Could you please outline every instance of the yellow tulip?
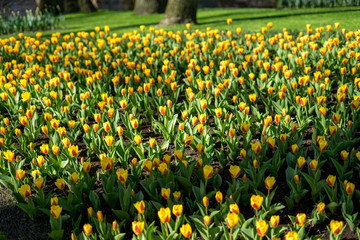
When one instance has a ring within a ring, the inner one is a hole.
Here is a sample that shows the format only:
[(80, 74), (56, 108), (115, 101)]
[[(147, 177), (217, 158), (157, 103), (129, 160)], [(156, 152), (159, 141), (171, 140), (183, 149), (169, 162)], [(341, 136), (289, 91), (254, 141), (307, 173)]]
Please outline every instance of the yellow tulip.
[(183, 205), (181, 204), (177, 204), (179, 205), (173, 205), (172, 211), (175, 216), (177, 217), (181, 215), (183, 211)]
[(132, 224), (132, 229), (134, 233), (138, 236), (141, 235), (144, 229), (145, 223), (141, 221), (133, 221)]
[(262, 196), (258, 195), (252, 195), (251, 199), (250, 200), (251, 205), (253, 209), (258, 210), (261, 208), (264, 198)]
[(182, 227), (180, 229), (181, 234), (186, 238), (190, 238), (192, 233), (192, 229), (190, 225), (190, 224), (187, 223), (187, 224), (182, 225)]
[(266, 234), (268, 230), (269, 226), (269, 224), (264, 220), (259, 220), (261, 221), (256, 221), (256, 229), (257, 233), (260, 237), (264, 237)]
[(206, 180), (210, 179), (213, 173), (213, 167), (209, 165), (207, 165), (203, 167), (203, 175)]
[(239, 220), (239, 216), (237, 214), (233, 213), (228, 213), (227, 215), (226, 222), (229, 228), (233, 228), (238, 224)]
[(237, 166), (231, 165), (229, 169), (229, 171), (233, 179), (236, 179), (239, 175), (241, 170), (239, 166)]
[(160, 210), (158, 212), (158, 216), (161, 222), (165, 224), (169, 222), (171, 217), (171, 212), (170, 208), (166, 207), (168, 208), (160, 208)]
[(53, 218), (57, 219), (59, 218), (62, 211), (62, 208), (58, 205), (52, 205), (50, 211)]
[(343, 222), (341, 221), (331, 220), (330, 225), (331, 232), (335, 235), (339, 234), (341, 231), (343, 227)]
[(275, 177), (268, 176), (265, 180), (265, 185), (268, 190), (271, 190), (276, 182), (276, 181)]

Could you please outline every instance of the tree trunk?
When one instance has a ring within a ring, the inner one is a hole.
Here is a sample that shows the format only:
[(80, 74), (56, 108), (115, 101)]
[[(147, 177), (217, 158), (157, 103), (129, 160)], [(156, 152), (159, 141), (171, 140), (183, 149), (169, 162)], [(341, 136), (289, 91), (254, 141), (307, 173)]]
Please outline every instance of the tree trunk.
[(134, 10), (135, 0), (123, 0), (121, 1), (121, 5), (120, 9), (121, 11), (125, 11)]
[(64, 13), (69, 13), (78, 12), (80, 9), (78, 2), (78, 0), (64, 0), (63, 3), (63, 9)]
[(93, 12), (97, 10), (93, 4), (91, 0), (78, 0), (78, 2), (80, 9), (81, 12)]
[(197, 23), (196, 18), (197, 8), (198, 4), (198, 0), (169, 0), (166, 8), (165, 15), (165, 16), (160, 23), (160, 26), (168, 26), (176, 24), (184, 23), (188, 23), (192, 22)]
[(136, 0), (135, 2), (134, 13), (140, 15), (146, 15), (150, 14), (157, 13), (158, 9), (158, 0)]

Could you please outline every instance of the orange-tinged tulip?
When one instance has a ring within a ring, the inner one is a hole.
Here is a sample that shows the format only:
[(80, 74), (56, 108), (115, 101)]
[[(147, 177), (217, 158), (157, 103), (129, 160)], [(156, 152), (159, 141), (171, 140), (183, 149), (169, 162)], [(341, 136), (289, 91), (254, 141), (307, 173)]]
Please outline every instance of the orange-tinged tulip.
[(177, 217), (181, 215), (183, 211), (183, 205), (181, 204), (177, 204), (179, 205), (173, 205), (172, 211), (175, 216)]
[(24, 185), (22, 185), (19, 189), (18, 187), (18, 191), (23, 198), (26, 198), (30, 196), (31, 194), (31, 189), (30, 185), (26, 184)]
[(250, 203), (253, 209), (258, 210), (261, 208), (264, 198), (262, 196), (258, 195), (252, 195), (251, 200), (250, 198)]
[(296, 221), (299, 227), (301, 227), (305, 225), (306, 221), (306, 214), (302, 213), (300, 213), (296, 215)]
[(53, 218), (57, 219), (59, 218), (62, 211), (62, 207), (61, 207), (58, 205), (52, 205), (50, 211), (51, 214)]
[(228, 25), (231, 25), (232, 23), (232, 19), (231, 18), (227, 18), (227, 20), (226, 20)]
[(211, 220), (210, 216), (206, 215), (204, 218), (204, 224), (207, 226), (209, 226), (211, 222)]
[(89, 162), (86, 162), (82, 163), (83, 170), (88, 173), (90, 171), (91, 167), (91, 163)]
[(203, 175), (206, 180), (210, 179), (213, 173), (213, 167), (209, 165), (207, 165), (203, 167)]
[(75, 185), (79, 180), (79, 176), (75, 171), (71, 176), (71, 180)]
[(339, 234), (341, 231), (343, 227), (343, 222), (341, 221), (331, 220), (330, 225), (331, 232), (335, 235)]
[[(158, 170), (163, 174), (167, 174), (168, 170), (168, 165), (165, 163), (161, 163), (160, 165), (159, 163)], [(154, 164), (156, 162), (154, 158)], [(155, 165), (156, 167), (156, 164)]]
[(114, 138), (112, 136), (108, 135), (109, 136), (105, 136), (105, 141), (107, 145), (108, 146), (112, 146), (114, 142)]
[(28, 122), (28, 120), (26, 116), (23, 116), (19, 117), (19, 119), (20, 123), (24, 126), (26, 126)]
[(171, 211), (169, 207), (165, 208), (160, 208), (160, 210), (158, 212), (158, 216), (161, 222), (165, 224), (169, 222), (171, 217)]
[(301, 156), (301, 158), (300, 156), (297, 160), (297, 165), (299, 169), (300, 167), (300, 169), (304, 167), (306, 163), (306, 162), (305, 158)]
[(228, 213), (227, 215), (226, 222), (229, 228), (233, 228), (238, 224), (239, 220), (239, 216), (237, 214), (233, 213)]
[(140, 135), (136, 135), (134, 139), (134, 140), (137, 145), (141, 144), (142, 140)]
[(312, 160), (310, 163), (310, 167), (312, 171), (316, 171), (317, 170), (318, 162), (317, 160)]
[(18, 169), (16, 172), (16, 178), (21, 181), (24, 179), (25, 175), (26, 172), (22, 169)]
[(207, 100), (203, 99), (200, 101), (200, 105), (201, 109), (206, 109), (207, 107)]
[(332, 135), (336, 134), (337, 130), (337, 126), (335, 125), (331, 126), (329, 126), (329, 131), (331, 135)]
[(253, 102), (255, 102), (257, 97), (256, 94), (249, 94), (248, 96), (250, 101)]
[(77, 157), (78, 155), (78, 145), (73, 145), (69, 147), (68, 150), (70, 154), (74, 157)]
[(241, 123), (241, 124), (240, 128), (243, 133), (247, 133), (248, 132), (250, 127), (250, 123), (246, 123), (245, 122)]
[(144, 163), (144, 167), (146, 171), (151, 172), (153, 167), (153, 163), (149, 160), (146, 160)]
[(145, 211), (145, 205), (144, 201), (139, 201), (135, 203), (134, 206), (137, 210), (139, 214), (143, 214)]
[(229, 169), (229, 171), (233, 179), (236, 179), (239, 175), (241, 170), (239, 166), (237, 166), (231, 165)]
[(223, 194), (219, 191), (217, 191), (215, 195), (215, 198), (218, 203), (222, 203), (223, 199)]
[(181, 234), (186, 238), (190, 238), (192, 234), (192, 229), (190, 225), (190, 224), (187, 223), (187, 224), (182, 225), (182, 227), (180, 229)]
[(293, 153), (296, 154), (298, 151), (298, 145), (297, 144), (293, 144), (291, 147)]
[(269, 226), (269, 224), (264, 220), (259, 220), (261, 221), (256, 221), (256, 229), (257, 233), (260, 237), (264, 237), (266, 234), (268, 230)]
[(265, 185), (268, 190), (271, 190), (276, 182), (276, 181), (275, 177), (269, 176), (265, 179)]
[(328, 145), (327, 141), (324, 139), (320, 139), (319, 143), (318, 141), (319, 146), (319, 150), (322, 151), (326, 150), (326, 149)]
[(240, 154), (241, 158), (244, 159), (246, 158), (246, 155), (247, 153), (245, 149), (241, 149)]
[(92, 232), (92, 225), (88, 224), (84, 224), (83, 229), (84, 232), (86, 236), (90, 236)]
[(145, 223), (142, 221), (133, 221), (132, 224), (132, 228), (133, 232), (138, 236), (141, 235), (144, 229)]
[(50, 202), (51, 206), (56, 205), (58, 205), (58, 198), (56, 197), (54, 197), (50, 199)]
[(203, 205), (206, 207), (208, 207), (209, 203), (209, 198), (206, 196), (204, 196), (202, 200), (203, 201)]
[(339, 123), (341, 119), (341, 115), (337, 113), (335, 114), (333, 114), (333, 119), (335, 123)]
[(269, 137), (267, 142), (270, 148), (274, 148), (276, 145), (276, 139), (272, 138), (274, 137)]
[(15, 155), (12, 151), (8, 150), (4, 152), (3, 151), (4, 159), (5, 159), (9, 161), (9, 162), (13, 162), (15, 158)]
[(325, 203), (321, 202), (317, 205), (317, 211), (320, 215), (321, 214), (325, 211), (325, 207), (326, 207)]

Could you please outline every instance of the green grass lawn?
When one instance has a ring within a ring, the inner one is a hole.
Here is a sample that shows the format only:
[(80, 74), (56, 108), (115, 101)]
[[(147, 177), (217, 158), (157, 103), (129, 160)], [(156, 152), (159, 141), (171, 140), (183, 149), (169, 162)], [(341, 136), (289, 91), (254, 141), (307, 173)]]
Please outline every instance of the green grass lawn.
[[(289, 30), (304, 30), (307, 23), (312, 24), (313, 28), (329, 24), (333, 25), (334, 22), (341, 22), (340, 28), (355, 30), (359, 30), (360, 14), (360, 7), (344, 7), (340, 8), (319, 8), (297, 9), (247, 9), (249, 8), (229, 9), (220, 8), (212, 9), (198, 9), (198, 16), (197, 14), (198, 25), (192, 27), (203, 31), (208, 27), (222, 29), (234, 29), (240, 26), (244, 32), (253, 31), (258, 31), (269, 22), (273, 22), (273, 29), (279, 31), (286, 27)], [(160, 22), (164, 15), (162, 14), (156, 14), (144, 16), (132, 14), (134, 12), (118, 12), (101, 10), (93, 13), (78, 13), (65, 15), (65, 21), (63, 26), (55, 30), (64, 33), (83, 31), (93, 31), (95, 26), (100, 26), (109, 25), (112, 32), (120, 33), (119, 34), (137, 29), (140, 25), (153, 26)], [(184, 24), (165, 28), (167, 30), (173, 30), (185, 29)], [(233, 23), (230, 27), (226, 23), (227, 18), (233, 18)], [(44, 31), (43, 36), (49, 36), (53, 31)], [(29, 33), (29, 35), (34, 35), (34, 33)]]

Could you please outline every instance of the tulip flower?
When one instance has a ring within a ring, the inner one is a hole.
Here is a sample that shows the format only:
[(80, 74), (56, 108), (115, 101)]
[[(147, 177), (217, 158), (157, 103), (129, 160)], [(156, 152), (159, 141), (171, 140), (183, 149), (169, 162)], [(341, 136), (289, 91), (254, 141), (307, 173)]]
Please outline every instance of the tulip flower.
[(206, 215), (204, 218), (204, 225), (209, 226), (211, 222), (211, 220), (210, 216)]
[(252, 151), (256, 154), (259, 154), (261, 151), (261, 143), (259, 142), (254, 142), (256, 143), (251, 143), (251, 147)]
[(348, 195), (352, 195), (354, 192), (355, 188), (355, 184), (350, 182), (347, 182), (345, 186), (345, 189)]
[(58, 178), (55, 183), (55, 184), (58, 189), (63, 190), (65, 186), (65, 182), (63, 178)]
[(19, 189), (18, 187), (18, 191), (23, 198), (25, 198), (29, 197), (31, 193), (31, 189), (30, 185), (26, 184), (24, 185), (22, 185)]
[(300, 156), (297, 160), (297, 165), (299, 169), (300, 167), (300, 169), (304, 167), (306, 163), (306, 161), (304, 157)]
[(342, 150), (340, 154), (341, 157), (345, 162), (348, 158), (349, 154), (350, 153), (345, 150)]
[(250, 127), (250, 123), (246, 123), (245, 122), (241, 123), (241, 124), (240, 128), (243, 133), (247, 133)]
[(44, 185), (44, 179), (42, 178), (36, 178), (34, 181), (34, 183), (37, 189), (39, 190), (43, 189)]
[(218, 203), (222, 203), (223, 199), (223, 195), (221, 191), (217, 191), (215, 195), (215, 198)]
[(21, 181), (24, 179), (25, 175), (26, 172), (22, 169), (20, 169), (16, 171), (16, 178)]
[(71, 178), (71, 180), (75, 185), (79, 180), (79, 175), (75, 172), (73, 172), (73, 173), (70, 178)]
[(326, 207), (325, 203), (321, 202), (317, 205), (317, 211), (320, 215), (321, 214), (325, 211), (325, 207)]
[(240, 210), (237, 204), (235, 203), (236, 204), (231, 204), (230, 203), (229, 208), (232, 213), (239, 214), (240, 212)]
[(276, 139), (272, 138), (274, 137), (269, 137), (268, 141), (267, 141), (270, 148), (274, 148), (276, 145)]
[(252, 195), (251, 200), (250, 198), (250, 203), (253, 209), (258, 210), (260, 209), (264, 199), (262, 196), (258, 195)]
[(185, 139), (184, 143), (185, 141), (185, 145), (191, 145), (192, 141), (193, 141), (194, 137), (189, 135), (186, 135)]
[(112, 158), (106, 157), (104, 157), (100, 159), (101, 166), (104, 171), (106, 171), (111, 169), (115, 166), (114, 165)]
[(138, 236), (141, 235), (144, 229), (145, 223), (141, 221), (133, 221), (132, 224), (132, 229), (134, 233)]
[(165, 189), (167, 188), (162, 188), (161, 190), (161, 194), (164, 199), (169, 199), (170, 195), (170, 188)]
[(179, 191), (175, 191), (174, 190), (173, 195), (176, 200), (179, 200), (181, 196), (181, 192)]
[(322, 151), (323, 151), (327, 148), (328, 144), (326, 140), (324, 139), (322, 139), (318, 142), (319, 146), (319, 150)]
[(260, 237), (264, 237), (266, 234), (268, 230), (269, 226), (269, 224), (264, 220), (259, 220), (261, 221), (256, 221), (256, 229), (257, 233)]
[(56, 205), (58, 205), (58, 198), (56, 197), (54, 197), (50, 199), (50, 202), (51, 206)]
[(78, 145), (71, 145), (68, 149), (69, 153), (74, 157), (77, 157), (78, 155)]
[(84, 232), (86, 236), (90, 236), (92, 232), (92, 226), (89, 224), (84, 224), (83, 229)]
[(200, 102), (200, 106), (202, 110), (203, 108), (203, 110), (207, 108), (207, 101), (204, 99), (203, 98)]
[(330, 227), (332, 234), (336, 235), (340, 233), (343, 227), (343, 222), (341, 221), (331, 220), (330, 225)]
[(170, 208), (166, 207), (168, 208), (160, 208), (160, 210), (158, 212), (158, 216), (160, 220), (163, 224), (165, 224), (169, 222), (171, 217), (171, 212)]
[(277, 227), (279, 224), (280, 218), (281, 217), (277, 215), (273, 215), (272, 217), (271, 215), (270, 222), (270, 223), (272, 227), (273, 228)]
[(326, 180), (328, 184), (330, 187), (334, 187), (336, 180), (336, 176), (330, 175), (329, 174)]
[(179, 205), (173, 205), (172, 211), (175, 216), (177, 217), (181, 215), (183, 211), (183, 205), (181, 204), (177, 204)]
[(134, 139), (134, 140), (137, 145), (141, 144), (142, 140), (140, 135), (136, 135)]
[(239, 220), (239, 216), (237, 214), (233, 213), (228, 213), (227, 215), (226, 222), (228, 226), (228, 227), (232, 229), (233, 228), (238, 224)]
[(143, 214), (145, 211), (145, 205), (144, 201), (139, 201), (135, 203), (134, 206), (137, 210), (138, 212), (138, 214)]
[(284, 239), (287, 240), (299, 240), (299, 238), (297, 232), (293, 231), (292, 232), (288, 232), (285, 236)]
[(153, 167), (153, 163), (149, 160), (146, 160), (144, 163), (144, 169), (149, 172), (151, 172)]
[(233, 179), (236, 179), (239, 175), (241, 170), (240, 167), (235, 165), (236, 166), (232, 165), (231, 165), (229, 169), (229, 171)]
[(119, 169), (116, 173), (120, 182), (123, 184), (127, 181), (128, 175), (128, 171), (127, 169), (123, 170), (125, 169)]
[(296, 144), (292, 144), (294, 145), (291, 145), (292, 152), (295, 154), (298, 152), (298, 145)]
[(250, 94), (248, 95), (249, 99), (251, 102), (255, 102), (257, 97), (255, 93), (254, 94)]
[(50, 211), (51, 214), (53, 218), (57, 219), (59, 218), (62, 211), (62, 208), (58, 205), (52, 205)]
[(190, 224), (187, 223), (187, 224), (182, 225), (182, 227), (180, 229), (181, 234), (186, 238), (190, 238), (192, 233), (192, 229), (190, 225)]
[(305, 225), (306, 221), (306, 214), (302, 213), (300, 213), (296, 215), (296, 221), (299, 227), (301, 227)]
[(210, 179), (213, 173), (213, 167), (209, 165), (207, 165), (203, 167), (203, 175), (206, 180)]
[[(168, 170), (168, 165), (166, 163), (162, 163), (158, 166), (158, 170), (163, 174), (167, 174)], [(155, 161), (154, 162), (155, 164)]]
[(276, 182), (276, 181), (275, 177), (268, 176), (265, 180), (265, 187), (269, 190), (271, 190)]

